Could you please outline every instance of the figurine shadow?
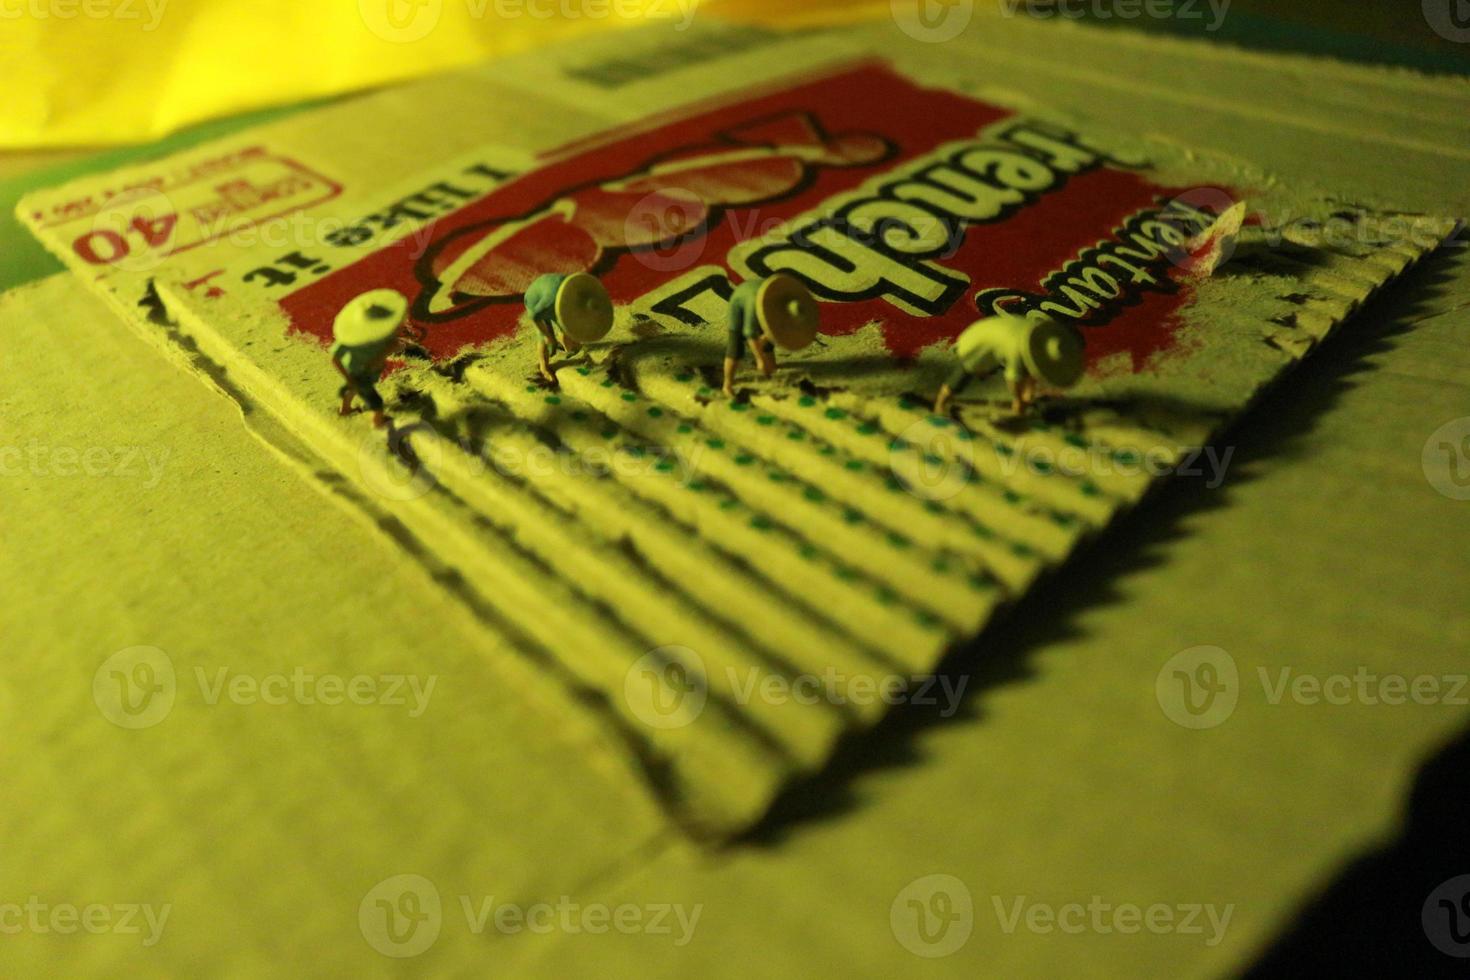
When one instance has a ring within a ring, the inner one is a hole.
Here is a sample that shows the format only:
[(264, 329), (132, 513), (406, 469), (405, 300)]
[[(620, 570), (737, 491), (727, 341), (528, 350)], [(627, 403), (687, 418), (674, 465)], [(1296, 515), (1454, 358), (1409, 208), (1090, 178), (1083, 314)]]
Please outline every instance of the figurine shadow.
[[(706, 372), (720, 372), (724, 355), (723, 333), (719, 341), (707, 336), (670, 333), (623, 345), (616, 356), (622, 364), (632, 365), (643, 359), (667, 358)], [(891, 356), (881, 353), (841, 357), (823, 357), (820, 352), (798, 360), (777, 350), (778, 370), (776, 377), (792, 379), (794, 384), (809, 383), (820, 387), (825, 379), (841, 379), (845, 384), (856, 377), (884, 374), (893, 371), (894, 362)], [(743, 363), (742, 378), (755, 370), (746, 354)], [(936, 376), (935, 387), (940, 370), (931, 372)]]
[(1048, 646), (1083, 635), (1082, 618), (1090, 609), (1126, 600), (1127, 581), (1142, 572), (1167, 564), (1173, 544), (1184, 537), (1193, 517), (1230, 505), (1233, 496), (1269, 466), (1304, 456), (1307, 439), (1323, 415), (1373, 367), (1373, 358), (1385, 352), (1427, 312), (1426, 304), (1451, 277), (1450, 252), (1434, 253), (1363, 307), (1351, 328), (1331, 338), (1295, 368), (1286, 384), (1271, 386), (1246, 413), (1214, 440), (1216, 448), (1238, 446), (1227, 481), (1211, 489), (1204, 478), (1176, 476), (1155, 486), (1146, 504), (1121, 515), (1100, 537), (1107, 547), (1084, 544), (1059, 573), (1045, 576), (1005, 614), (996, 619), (974, 639), (952, 649), (935, 671), (953, 685), (967, 678), (960, 706), (946, 717), (947, 705), (898, 704), (874, 728), (845, 737), (827, 766), (781, 793), (763, 818), (733, 845), (770, 849), (819, 824), (852, 813), (868, 803), (866, 786), (877, 774), (926, 762), (921, 736), (934, 729), (985, 723), (987, 695), (1006, 686), (1041, 680), (1032, 660)]

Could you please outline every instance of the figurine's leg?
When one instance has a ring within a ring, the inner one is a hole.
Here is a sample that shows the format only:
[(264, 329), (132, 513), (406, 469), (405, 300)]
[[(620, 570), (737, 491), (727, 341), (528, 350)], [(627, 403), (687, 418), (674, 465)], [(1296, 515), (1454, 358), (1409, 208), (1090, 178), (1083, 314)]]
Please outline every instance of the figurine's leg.
[(339, 412), (339, 416), (347, 416), (353, 413), (354, 390), (352, 385), (348, 384), (341, 388), (340, 393), (342, 400)]
[(574, 354), (581, 349), (582, 344), (568, 335), (564, 335), (561, 340), (562, 345), (564, 349), (569, 355)]
[(375, 428), (383, 428), (387, 423), (384, 401), (373, 383), (362, 383), (357, 392), (365, 407), (373, 413), (373, 424)]
[(737, 363), (737, 359), (732, 357), (727, 356), (724, 360), (723, 364), (724, 370), (723, 391), (726, 396), (731, 398), (735, 398), (734, 385), (734, 380)]
[(750, 338), (748, 344), (759, 366), (762, 373), (765, 377), (771, 377), (776, 367), (774, 358), (767, 347), (765, 341), (761, 338)]
[(556, 376), (550, 367), (549, 358), (549, 346), (544, 336), (540, 340), (538, 346), (538, 355), (540, 372), (545, 380), (551, 383), (556, 383)]

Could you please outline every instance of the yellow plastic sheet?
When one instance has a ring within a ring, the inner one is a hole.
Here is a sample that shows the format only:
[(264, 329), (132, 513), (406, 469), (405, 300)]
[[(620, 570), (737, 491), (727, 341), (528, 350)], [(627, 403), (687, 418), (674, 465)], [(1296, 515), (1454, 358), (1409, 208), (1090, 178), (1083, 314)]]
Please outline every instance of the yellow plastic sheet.
[(118, 143), (156, 138), (191, 122), (256, 108), (372, 87), (587, 32), (612, 29), (647, 20), (667, 21), (672, 30), (686, 29), (701, 12), (701, 0), (347, 0), (305, 3), (277, 0), (0, 0), (0, 60), (9, 93), (0, 108), (0, 146), (11, 148)]

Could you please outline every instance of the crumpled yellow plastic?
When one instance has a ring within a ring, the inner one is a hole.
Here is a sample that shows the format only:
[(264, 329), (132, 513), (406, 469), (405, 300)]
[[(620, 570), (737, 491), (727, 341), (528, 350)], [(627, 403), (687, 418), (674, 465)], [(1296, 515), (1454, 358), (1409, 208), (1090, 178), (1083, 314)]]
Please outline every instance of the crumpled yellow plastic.
[(702, 0), (0, 0), (0, 74), (8, 89), (0, 104), (0, 148), (17, 149), (50, 146), (91, 146), (156, 139), (187, 124), (232, 113), (367, 88), (594, 31), (606, 30), (657, 19), (678, 30), (707, 13)]

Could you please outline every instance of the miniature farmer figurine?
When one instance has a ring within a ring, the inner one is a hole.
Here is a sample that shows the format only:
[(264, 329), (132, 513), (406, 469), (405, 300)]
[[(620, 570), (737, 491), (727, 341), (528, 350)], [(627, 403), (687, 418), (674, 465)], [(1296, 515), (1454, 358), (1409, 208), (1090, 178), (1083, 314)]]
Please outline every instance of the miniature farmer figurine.
[(596, 278), (587, 273), (565, 274), (548, 273), (537, 278), (524, 294), (528, 314), (540, 333), (539, 348), (539, 365), (542, 376), (553, 385), (557, 380), (549, 361), (550, 354), (559, 350), (573, 354), (583, 345), (601, 340), (611, 329), (613, 322), (613, 308), (608, 292)]
[(747, 347), (755, 358), (764, 376), (771, 376), (776, 367), (773, 349), (777, 346), (793, 351), (805, 348), (814, 341), (819, 325), (820, 316), (817, 302), (805, 285), (790, 274), (778, 273), (762, 280), (744, 282), (733, 291), (729, 306), (729, 332), (724, 364), (724, 393), (733, 399), (735, 370)]
[(1035, 399), (1038, 381), (1059, 389), (1069, 388), (1080, 380), (1085, 366), (1085, 342), (1077, 330), (1046, 317), (1035, 319), (1007, 313), (1001, 313), (975, 322), (961, 333), (953, 345), (959, 364), (940, 389), (933, 408), (936, 414), (945, 414), (951, 398), (972, 380), (1002, 369), (1013, 399), (1013, 412), (1021, 415)]
[(376, 388), (388, 357), (402, 350), (405, 342), (403, 337), (409, 303), (401, 293), (390, 289), (381, 289), (359, 295), (345, 305), (333, 323), (334, 345), (331, 350), (332, 364), (346, 381), (339, 393), (342, 398), (340, 415), (352, 414), (354, 397), (360, 398), (366, 407), (373, 412), (373, 424), (381, 429), (386, 423), (383, 400)]

